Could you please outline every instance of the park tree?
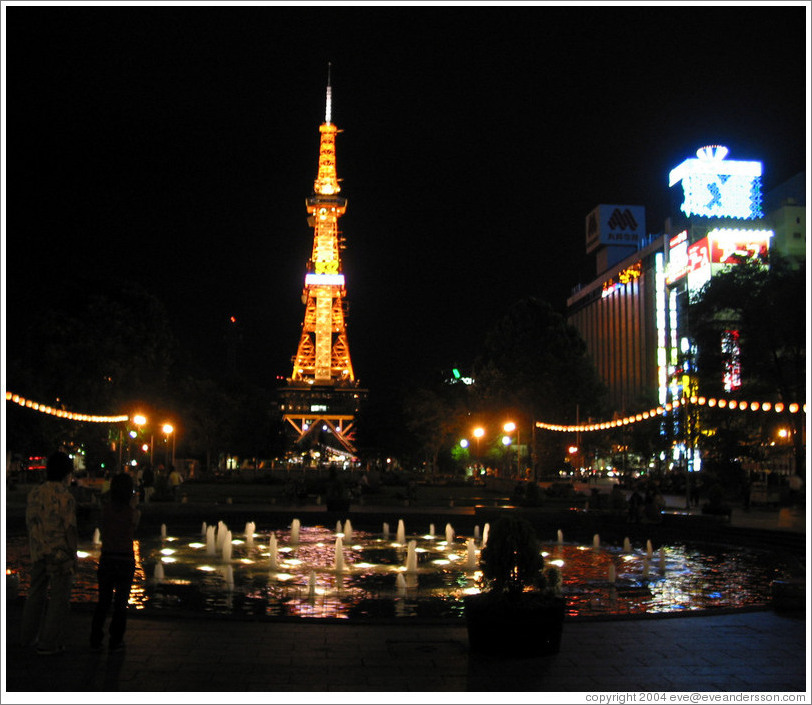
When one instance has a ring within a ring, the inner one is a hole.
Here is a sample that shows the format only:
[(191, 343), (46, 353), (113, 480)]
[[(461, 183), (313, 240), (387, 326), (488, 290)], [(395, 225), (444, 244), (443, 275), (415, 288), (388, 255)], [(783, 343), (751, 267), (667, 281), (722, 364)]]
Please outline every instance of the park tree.
[[(547, 303), (534, 298), (526, 298), (515, 303), (488, 333), (474, 367), (476, 399), (480, 410), (503, 408), (514, 410), (532, 422), (542, 420), (564, 424), (575, 423), (577, 417), (599, 416), (604, 413), (603, 402), (606, 391), (588, 354), (586, 345), (576, 329)], [(569, 442), (559, 434), (537, 432), (536, 464), (548, 469), (563, 459), (562, 448)]]
[[(771, 253), (768, 267), (761, 261), (745, 260), (712, 278), (690, 301), (688, 316), (689, 329), (697, 348), (696, 373), (699, 388), (705, 396), (724, 396), (724, 371), (732, 365), (734, 353), (741, 372), (740, 387), (732, 393), (742, 399), (781, 401), (787, 410), (791, 404), (804, 405), (806, 385), (805, 345), (808, 316), (806, 305), (806, 271), (804, 265), (794, 266), (787, 260)], [(759, 415), (745, 415), (734, 424), (726, 422), (723, 448), (757, 442), (769, 429)], [(796, 473), (804, 473), (804, 415), (785, 413), (782, 424), (791, 428), (796, 458)], [(705, 411), (706, 423), (716, 423), (719, 411)], [(723, 345), (724, 339), (737, 341), (737, 346)], [(732, 438), (738, 428), (740, 439)]]

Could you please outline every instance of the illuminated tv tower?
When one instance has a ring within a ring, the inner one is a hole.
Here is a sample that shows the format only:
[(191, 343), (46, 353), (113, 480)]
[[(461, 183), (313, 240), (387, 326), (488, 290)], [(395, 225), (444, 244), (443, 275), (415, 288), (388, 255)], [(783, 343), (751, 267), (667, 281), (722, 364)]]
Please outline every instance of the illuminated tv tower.
[(302, 299), (305, 306), (304, 320), (291, 375), (281, 393), (283, 418), (298, 432), (297, 443), (302, 443), (308, 436), (313, 440), (319, 435), (327, 446), (330, 435), (350, 454), (356, 453), (353, 444), (355, 417), (365, 391), (358, 388), (351, 362), (346, 327), (346, 289), (340, 253), (343, 248), (343, 239), (338, 228), (338, 219), (346, 212), (347, 202), (341, 195), (337, 176), (335, 141), (338, 130), (331, 120), (331, 92), (330, 70), (328, 65), (325, 119), (319, 128), (320, 142), (318, 169), (313, 195), (306, 199), (308, 223), (314, 230), (312, 254), (308, 263)]

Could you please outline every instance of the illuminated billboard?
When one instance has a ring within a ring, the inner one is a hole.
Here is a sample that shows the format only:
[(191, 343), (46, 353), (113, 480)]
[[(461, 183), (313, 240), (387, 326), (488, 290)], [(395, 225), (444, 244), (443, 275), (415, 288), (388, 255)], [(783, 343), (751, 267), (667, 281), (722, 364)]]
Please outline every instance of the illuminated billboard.
[(697, 158), (687, 159), (669, 173), (669, 187), (682, 183), (684, 200), (680, 208), (687, 216), (716, 217), (748, 219), (763, 218), (761, 187), (762, 163), (757, 161), (727, 160), (728, 148), (718, 145), (701, 147), (697, 152)]
[(665, 280), (667, 284), (671, 284), (680, 279), (688, 273), (688, 234), (686, 230), (680, 233), (669, 240), (669, 252), (668, 263), (665, 270)]
[(641, 206), (611, 205), (602, 204), (597, 206), (586, 218), (586, 253), (591, 252), (602, 245), (615, 245), (630, 246), (637, 249), (641, 237), (645, 235), (645, 208)]

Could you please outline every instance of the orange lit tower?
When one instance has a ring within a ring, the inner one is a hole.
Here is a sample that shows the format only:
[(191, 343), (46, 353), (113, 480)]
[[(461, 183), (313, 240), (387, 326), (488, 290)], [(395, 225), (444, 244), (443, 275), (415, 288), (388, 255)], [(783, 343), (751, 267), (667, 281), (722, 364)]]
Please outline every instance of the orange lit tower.
[(317, 435), (327, 447), (332, 436), (350, 455), (356, 453), (353, 444), (355, 417), (365, 391), (358, 388), (351, 361), (346, 328), (346, 289), (340, 253), (343, 248), (343, 239), (338, 228), (338, 219), (346, 212), (347, 202), (340, 192), (336, 169), (335, 141), (338, 130), (331, 120), (331, 86), (328, 72), (325, 120), (320, 126), (320, 146), (318, 168), (313, 195), (306, 199), (308, 223), (314, 230), (312, 254), (308, 263), (302, 299), (305, 306), (304, 321), (291, 376), (281, 393), (283, 418), (297, 431), (297, 444), (309, 437), (315, 442)]

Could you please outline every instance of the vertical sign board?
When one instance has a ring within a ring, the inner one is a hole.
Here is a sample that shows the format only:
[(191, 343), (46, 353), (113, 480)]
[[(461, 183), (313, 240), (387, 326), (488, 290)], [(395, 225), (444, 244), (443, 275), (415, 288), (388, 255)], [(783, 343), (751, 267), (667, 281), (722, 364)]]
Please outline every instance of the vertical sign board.
[(645, 235), (645, 207), (641, 206), (619, 205), (612, 205), (600, 204), (586, 218), (586, 252), (589, 253), (603, 246), (620, 245), (637, 249), (641, 238)]

